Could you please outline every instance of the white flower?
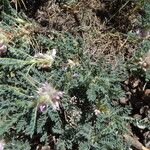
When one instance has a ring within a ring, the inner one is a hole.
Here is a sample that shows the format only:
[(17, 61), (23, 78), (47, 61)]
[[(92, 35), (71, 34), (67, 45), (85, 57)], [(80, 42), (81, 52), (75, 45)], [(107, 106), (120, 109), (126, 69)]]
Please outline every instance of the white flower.
[(150, 50), (141, 58), (140, 59), (139, 63), (143, 70), (146, 71), (148, 70), (146, 69), (150, 69)]
[(4, 150), (4, 146), (5, 144), (4, 140), (0, 140), (0, 150)]
[(100, 111), (97, 109), (95, 109), (94, 112), (96, 116), (100, 114)]
[(70, 59), (68, 59), (68, 66), (70, 66), (70, 68), (75, 67), (73, 66), (78, 66), (79, 64), (79, 62), (78, 61), (74, 61)]
[(60, 102), (56, 101), (52, 103), (52, 106), (54, 110), (60, 110), (59, 103)]
[(47, 106), (47, 104), (41, 103), (41, 105), (40, 103), (38, 107), (39, 107), (40, 112), (44, 112), (46, 110)]
[(41, 87), (37, 89), (37, 92), (39, 96), (39, 110), (42, 112), (46, 109), (48, 104), (50, 104), (53, 108), (55, 110), (60, 110), (60, 99), (63, 97), (64, 93), (65, 92), (55, 90), (51, 85), (46, 82), (41, 86)]
[(4, 55), (7, 51), (7, 46), (5, 45), (3, 40), (1, 40), (0, 43), (0, 56)]
[(56, 49), (52, 49), (51, 57), (52, 56), (54, 59), (56, 55)]
[(52, 63), (53, 63), (56, 56), (56, 49), (54, 49), (50, 52), (48, 52), (44, 54), (42, 53), (38, 53), (34, 55), (35, 60), (33, 61), (37, 62), (38, 65), (43, 68), (47, 68), (51, 67)]

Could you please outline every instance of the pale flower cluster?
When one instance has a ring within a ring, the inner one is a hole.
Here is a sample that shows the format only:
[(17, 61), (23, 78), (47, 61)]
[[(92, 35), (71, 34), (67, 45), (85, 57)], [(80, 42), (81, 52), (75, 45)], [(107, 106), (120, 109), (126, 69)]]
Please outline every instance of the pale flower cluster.
[(54, 110), (60, 110), (60, 99), (63, 97), (64, 93), (65, 92), (55, 90), (49, 83), (45, 82), (45, 83), (41, 85), (42, 86), (37, 89), (38, 96), (39, 106), (38, 106), (40, 111), (42, 112), (45, 111), (49, 104), (50, 105), (51, 105)]
[(56, 49), (51, 50), (53, 51), (49, 51), (46, 53), (38, 53), (34, 55), (34, 60), (33, 61), (37, 62), (38, 66), (40, 66), (42, 68), (47, 68), (51, 67), (52, 63), (53, 63), (56, 56)]

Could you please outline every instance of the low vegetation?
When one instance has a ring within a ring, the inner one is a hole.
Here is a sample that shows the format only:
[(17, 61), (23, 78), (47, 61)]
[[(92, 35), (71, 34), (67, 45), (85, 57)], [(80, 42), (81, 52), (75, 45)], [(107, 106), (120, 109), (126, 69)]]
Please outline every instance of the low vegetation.
[(150, 113), (149, 109), (150, 105), (150, 34), (150, 4), (148, 0), (140, 0), (136, 1), (130, 0), (114, 0), (111, 2), (105, 0), (95, 1), (55, 1), (45, 1), (15, 0), (11, 1), (5, 0), (0, 0), (0, 92), (0, 150), (87, 150), (149, 150), (150, 146)]

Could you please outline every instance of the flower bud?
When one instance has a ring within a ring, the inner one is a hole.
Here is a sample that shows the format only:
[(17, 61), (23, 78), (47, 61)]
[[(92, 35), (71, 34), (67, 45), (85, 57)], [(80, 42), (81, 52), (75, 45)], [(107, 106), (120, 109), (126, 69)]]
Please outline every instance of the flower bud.
[(4, 55), (7, 51), (7, 46), (3, 44), (5, 43), (2, 41), (0, 41), (0, 57)]

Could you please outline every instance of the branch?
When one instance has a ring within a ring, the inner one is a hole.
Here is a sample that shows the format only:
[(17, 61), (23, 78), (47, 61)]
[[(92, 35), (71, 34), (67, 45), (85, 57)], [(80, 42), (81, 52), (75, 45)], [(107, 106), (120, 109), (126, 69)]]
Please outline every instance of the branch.
[(131, 143), (132, 146), (139, 150), (150, 150), (150, 149), (149, 149), (144, 146), (143, 145), (143, 144), (139, 142), (136, 138), (132, 137), (129, 135), (125, 134), (124, 137), (126, 141)]

